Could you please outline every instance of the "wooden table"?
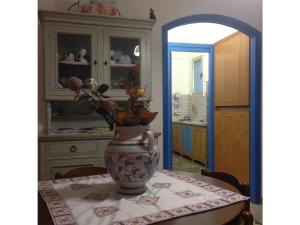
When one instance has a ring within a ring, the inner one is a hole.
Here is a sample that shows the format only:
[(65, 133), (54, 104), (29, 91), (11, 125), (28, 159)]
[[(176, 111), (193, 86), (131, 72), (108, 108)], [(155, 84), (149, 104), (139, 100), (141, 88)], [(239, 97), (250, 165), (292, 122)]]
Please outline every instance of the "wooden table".
[[(239, 202), (220, 208), (214, 209), (210, 211), (198, 213), (198, 214), (189, 215), (155, 223), (155, 224), (160, 225), (221, 225), (225, 224), (231, 221), (240, 215), (245, 205), (245, 202)], [(46, 204), (42, 198), (39, 193), (38, 198), (38, 225), (54, 225)], [(215, 185), (232, 191), (239, 192), (236, 188), (229, 184), (216, 179), (200, 175), (196, 175), (188, 173), (183, 173), (196, 178), (207, 183)]]

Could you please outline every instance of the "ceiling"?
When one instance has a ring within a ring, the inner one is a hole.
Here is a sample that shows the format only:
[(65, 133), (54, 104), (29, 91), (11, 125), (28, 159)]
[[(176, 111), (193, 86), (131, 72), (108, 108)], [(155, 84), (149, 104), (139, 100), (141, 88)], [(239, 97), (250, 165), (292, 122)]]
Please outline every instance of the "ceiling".
[(191, 24), (175, 27), (177, 28), (170, 29), (168, 32), (168, 42), (190, 43), (205, 44), (213, 44), (218, 41), (224, 38), (237, 31), (236, 29), (226, 26), (218, 24), (212, 23), (193, 23), (195, 24)]

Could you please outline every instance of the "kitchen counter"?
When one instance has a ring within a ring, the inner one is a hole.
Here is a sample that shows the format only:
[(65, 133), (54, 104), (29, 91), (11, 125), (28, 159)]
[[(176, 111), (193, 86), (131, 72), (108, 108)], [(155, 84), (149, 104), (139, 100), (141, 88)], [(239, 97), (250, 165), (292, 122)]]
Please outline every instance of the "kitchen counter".
[(176, 123), (180, 124), (191, 125), (205, 127), (207, 127), (207, 122), (190, 121), (172, 121), (172, 123)]
[[(108, 132), (87, 133), (52, 133), (54, 134), (40, 133), (38, 136), (38, 141), (40, 142), (47, 141), (47, 142), (51, 141), (55, 142), (56, 141), (71, 141), (90, 140), (106, 140), (113, 139), (113, 132), (106, 131)], [(154, 132), (154, 137), (156, 138), (160, 136), (162, 134), (159, 132)]]

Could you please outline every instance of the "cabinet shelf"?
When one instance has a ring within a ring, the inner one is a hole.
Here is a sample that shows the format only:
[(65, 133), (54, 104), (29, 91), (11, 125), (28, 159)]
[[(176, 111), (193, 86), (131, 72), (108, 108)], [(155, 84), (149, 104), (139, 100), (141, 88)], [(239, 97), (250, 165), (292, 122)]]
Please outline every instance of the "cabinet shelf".
[(126, 68), (131, 68), (139, 64), (110, 64), (111, 67)]
[(100, 120), (98, 121), (104, 120), (102, 116), (97, 114), (91, 114), (87, 115), (68, 115), (64, 116), (60, 115), (52, 115), (52, 119), (56, 121), (77, 121), (94, 120)]
[(58, 62), (63, 65), (78, 66), (88, 66), (86, 67), (90, 66), (90, 63), (86, 64), (86, 63), (79, 62), (75, 62), (63, 61)]

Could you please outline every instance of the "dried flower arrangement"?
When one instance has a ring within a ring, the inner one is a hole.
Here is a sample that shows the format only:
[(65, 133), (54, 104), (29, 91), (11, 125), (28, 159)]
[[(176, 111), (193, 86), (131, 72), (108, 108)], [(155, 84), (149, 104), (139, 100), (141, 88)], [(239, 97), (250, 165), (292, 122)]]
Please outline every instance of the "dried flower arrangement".
[(80, 103), (84, 104), (88, 104), (91, 110), (103, 116), (103, 117), (109, 126), (110, 130), (113, 130), (114, 126), (132, 126), (147, 125), (151, 123), (155, 118), (158, 112), (150, 112), (149, 108), (150, 104), (151, 98), (148, 98), (147, 100), (137, 103), (137, 100), (145, 95), (145, 88), (139, 87), (133, 87), (134, 80), (138, 77), (139, 73), (138, 74), (139, 68), (135, 66), (128, 75), (128, 79), (132, 86), (124, 85), (125, 92), (129, 97), (127, 103), (127, 108), (125, 111), (121, 111), (116, 102), (104, 94), (110, 87), (106, 84), (102, 84), (98, 86), (94, 79), (90, 79), (88, 83), (84, 84), (79, 78), (75, 77), (71, 77), (68, 79), (67, 86), (76, 93), (75, 97)]

